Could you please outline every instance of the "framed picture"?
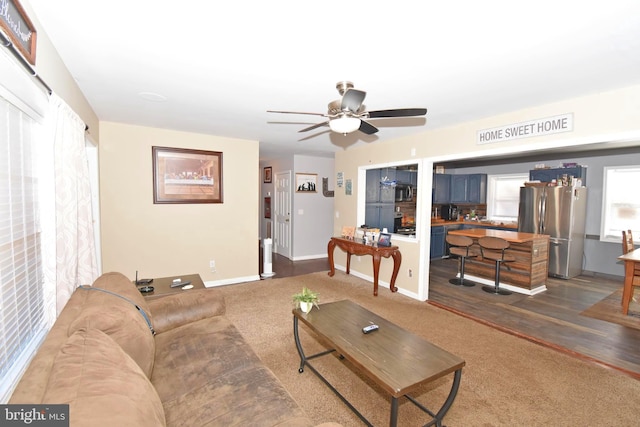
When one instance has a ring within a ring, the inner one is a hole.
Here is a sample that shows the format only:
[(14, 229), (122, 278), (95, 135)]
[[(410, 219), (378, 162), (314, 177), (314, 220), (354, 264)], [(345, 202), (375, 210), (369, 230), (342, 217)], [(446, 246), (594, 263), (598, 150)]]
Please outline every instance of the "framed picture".
[(272, 167), (265, 167), (264, 170), (263, 182), (266, 183), (272, 183)]
[(268, 219), (271, 218), (271, 197), (265, 197), (264, 200), (264, 217)]
[(391, 246), (391, 234), (385, 233), (380, 233), (378, 240), (378, 246), (387, 247)]
[(343, 226), (342, 228), (341, 237), (348, 239), (353, 239), (355, 235), (355, 227), (349, 226)]
[(345, 194), (348, 195), (352, 195), (352, 181), (351, 179), (347, 179), (346, 181), (345, 188)]
[(4, 0), (0, 2), (0, 28), (2, 28), (12, 43), (28, 61), (31, 65), (35, 65), (37, 34), (36, 29), (18, 0)]
[(152, 147), (154, 204), (175, 203), (185, 204), (190, 203), (223, 203), (222, 168), (222, 152), (175, 148), (157, 147)]
[(313, 192), (317, 192), (316, 188), (317, 184), (317, 174), (301, 173), (295, 173), (296, 182), (295, 180), (296, 188), (296, 192), (307, 192), (305, 193)]

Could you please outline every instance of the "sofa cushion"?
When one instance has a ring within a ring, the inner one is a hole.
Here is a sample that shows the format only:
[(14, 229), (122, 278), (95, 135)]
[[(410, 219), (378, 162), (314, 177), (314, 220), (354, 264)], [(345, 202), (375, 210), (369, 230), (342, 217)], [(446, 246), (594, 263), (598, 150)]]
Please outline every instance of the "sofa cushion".
[(111, 272), (100, 275), (91, 286), (114, 292), (131, 300), (145, 311), (150, 318), (151, 322), (154, 323), (146, 300), (133, 282), (121, 273), (117, 272)]
[(70, 424), (92, 427), (106, 427), (131, 425), (155, 427), (165, 425), (164, 411), (158, 395), (149, 380), (136, 363), (107, 334), (95, 329), (81, 329), (69, 337), (56, 356), (44, 397), (43, 402), (50, 404), (70, 404)]
[(85, 307), (75, 320), (69, 325), (68, 332), (69, 337), (77, 331), (84, 329), (97, 329), (108, 335), (135, 361), (149, 379), (153, 369), (155, 354), (155, 339), (144, 319), (134, 306), (115, 296), (106, 294), (94, 290), (85, 292), (104, 295), (106, 298), (103, 304), (85, 304)]
[(225, 316), (215, 316), (184, 325), (156, 335), (156, 362), (151, 380), (154, 385), (163, 404), (168, 426), (308, 426), (312, 424), (288, 392), (269, 369), (265, 367), (234, 325)]

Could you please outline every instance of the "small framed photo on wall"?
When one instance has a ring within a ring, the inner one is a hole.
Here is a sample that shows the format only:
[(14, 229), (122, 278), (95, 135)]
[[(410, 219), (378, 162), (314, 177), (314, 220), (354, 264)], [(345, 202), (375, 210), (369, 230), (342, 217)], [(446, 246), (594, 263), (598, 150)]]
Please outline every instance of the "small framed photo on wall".
[(263, 183), (272, 183), (272, 167), (265, 167), (264, 170)]
[(317, 184), (317, 174), (303, 173), (296, 173), (295, 176), (296, 180), (295, 182), (296, 188), (296, 192), (303, 192), (308, 193), (312, 192), (314, 193), (318, 191), (316, 190)]

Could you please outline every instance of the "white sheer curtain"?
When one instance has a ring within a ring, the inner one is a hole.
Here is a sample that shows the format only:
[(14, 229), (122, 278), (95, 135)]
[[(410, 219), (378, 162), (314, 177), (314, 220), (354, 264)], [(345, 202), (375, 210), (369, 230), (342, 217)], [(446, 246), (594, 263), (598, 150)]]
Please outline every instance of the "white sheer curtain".
[(98, 273), (93, 226), (90, 180), (85, 144), (85, 124), (80, 118), (59, 96), (52, 94), (50, 99), (51, 109), (51, 120), (54, 144), (54, 165), (53, 170), (55, 186), (55, 228), (56, 232), (55, 253), (56, 314), (59, 314), (76, 287), (85, 284), (91, 284), (96, 278)]

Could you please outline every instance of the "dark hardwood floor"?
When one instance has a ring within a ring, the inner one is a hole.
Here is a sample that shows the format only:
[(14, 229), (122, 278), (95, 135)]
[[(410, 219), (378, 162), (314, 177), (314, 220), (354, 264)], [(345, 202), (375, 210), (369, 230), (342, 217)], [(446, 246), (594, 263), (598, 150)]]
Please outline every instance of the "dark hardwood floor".
[(447, 281), (456, 276), (458, 266), (456, 259), (444, 259), (431, 262), (429, 302), (513, 334), (572, 355), (596, 362), (621, 371), (640, 380), (640, 330), (585, 316), (579, 314), (622, 287), (622, 279), (604, 275), (582, 275), (570, 280), (548, 278), (546, 291), (537, 295), (529, 296), (515, 293), (507, 296), (490, 294), (482, 291), (481, 286), (469, 287), (454, 286)]
[[(277, 278), (296, 276), (321, 271), (328, 271), (329, 267), (328, 258), (314, 259), (311, 260), (293, 261), (279, 254), (273, 253), (272, 258), (272, 271), (276, 274), (272, 277)], [(263, 266), (261, 258), (260, 263), (260, 273), (262, 273)]]
[[(534, 296), (515, 294), (504, 296), (493, 295), (482, 291), (481, 286), (461, 287), (449, 284), (448, 280), (457, 274), (457, 262), (453, 259), (444, 259), (431, 262), (429, 303), (438, 306), (556, 350), (618, 370), (640, 380), (640, 329), (635, 329), (581, 315), (580, 313), (620, 288), (623, 281), (619, 278), (601, 275), (582, 275), (570, 280), (548, 278), (547, 291)], [(273, 260), (273, 270), (276, 278), (293, 276), (328, 270), (328, 259), (323, 259), (294, 262), (274, 253)]]

